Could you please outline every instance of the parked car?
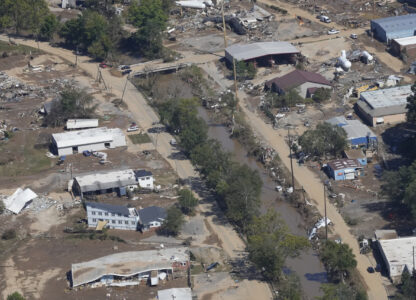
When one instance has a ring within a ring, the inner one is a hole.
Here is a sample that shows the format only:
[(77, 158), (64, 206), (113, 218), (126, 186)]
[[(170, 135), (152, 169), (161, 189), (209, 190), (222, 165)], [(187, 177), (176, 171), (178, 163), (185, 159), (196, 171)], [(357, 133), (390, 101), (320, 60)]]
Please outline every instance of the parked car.
[(373, 267), (368, 267), (367, 269), (368, 273), (374, 273), (375, 271)]
[(359, 38), (358, 37), (358, 35), (353, 33), (353, 34), (350, 35), (350, 38), (355, 39)]
[(276, 192), (277, 191), (280, 192), (284, 191), (283, 190), (282, 186), (278, 185), (275, 187)]
[(340, 31), (335, 29), (332, 29), (327, 32), (329, 36), (330, 35), (334, 35), (340, 33)]
[(122, 70), (126, 70), (131, 69), (130, 66), (126, 65), (121, 65), (120, 68)]
[(108, 66), (106, 63), (102, 62), (99, 64), (99, 67), (103, 68), (107, 68)]
[(130, 74), (132, 71), (131, 69), (126, 69), (128, 70), (123, 70), (122, 73), (122, 75)]
[(177, 143), (176, 139), (172, 138), (170, 141), (170, 143), (172, 146), (176, 146), (177, 144)]
[(127, 128), (127, 132), (129, 132), (138, 131), (139, 129), (138, 125), (136, 123), (132, 123), (128, 129)]
[(332, 22), (330, 18), (328, 16), (322, 15), (320, 17), (320, 21), (326, 23), (330, 23)]

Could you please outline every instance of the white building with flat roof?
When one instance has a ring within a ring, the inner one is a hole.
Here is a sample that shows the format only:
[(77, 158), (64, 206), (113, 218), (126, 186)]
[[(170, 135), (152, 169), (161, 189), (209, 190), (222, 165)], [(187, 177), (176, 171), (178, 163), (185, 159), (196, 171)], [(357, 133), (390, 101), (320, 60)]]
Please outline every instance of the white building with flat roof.
[(97, 128), (99, 125), (99, 120), (97, 119), (68, 119), (66, 123), (66, 129), (69, 130), (80, 129)]
[(96, 128), (58, 133), (52, 134), (52, 142), (56, 152), (60, 156), (81, 153), (84, 151), (99, 151), (119, 147), (126, 146), (126, 139), (122, 130), (118, 128), (113, 128), (102, 127)]
[(381, 239), (377, 241), (379, 248), (381, 254), (383, 258), (390, 277), (393, 282), (400, 282), (402, 273), (405, 268), (411, 273), (414, 267), (414, 254), (415, 256), (414, 247), (416, 250), (416, 237), (408, 237), (389, 239)]

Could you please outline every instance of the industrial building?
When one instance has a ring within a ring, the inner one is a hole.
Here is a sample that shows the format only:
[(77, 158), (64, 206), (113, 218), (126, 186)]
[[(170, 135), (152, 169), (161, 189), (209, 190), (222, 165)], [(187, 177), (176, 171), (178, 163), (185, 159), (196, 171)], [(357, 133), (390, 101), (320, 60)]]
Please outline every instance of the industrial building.
[(280, 42), (261, 42), (249, 44), (235, 44), (230, 46), (225, 49), (225, 56), (227, 61), (232, 64), (233, 60), (238, 61), (253, 62), (257, 65), (262, 65), (271, 66), (275, 64), (294, 64), (296, 61), (296, 55), (301, 52), (289, 42)]
[(406, 121), (407, 103), (407, 97), (412, 95), (411, 85), (405, 85), (391, 88), (365, 92), (362, 92), (359, 99), (356, 104), (356, 108), (357, 112), (369, 125), (374, 126), (381, 124), (397, 124)]
[(99, 122), (98, 119), (68, 119), (66, 123), (66, 129), (68, 130), (81, 129), (96, 128), (99, 126)]
[(401, 38), (392, 40), (390, 48), (391, 52), (395, 55), (405, 57), (408, 59), (415, 59), (416, 57), (416, 36), (411, 36), (409, 37)]
[(338, 159), (327, 163), (328, 175), (335, 180), (351, 180), (355, 179), (360, 175), (363, 168), (359, 162), (355, 159)]
[(312, 97), (315, 91), (320, 88), (332, 89), (331, 83), (325, 78), (321, 75), (316, 73), (298, 70), (295, 70), (281, 77), (277, 77), (265, 83), (265, 89), (270, 90), (279, 94), (284, 94), (290, 90), (294, 89), (298, 92), (300, 96), (304, 98), (308, 98)]
[(116, 192), (120, 195), (125, 195), (127, 189), (134, 190), (132, 189), (138, 188), (138, 184), (136, 176), (133, 170), (130, 169), (126, 170), (121, 170), (104, 172), (84, 175), (79, 175), (75, 177), (73, 183), (72, 190), (75, 195), (80, 195), (82, 199), (85, 194), (102, 194), (112, 192)]
[(377, 240), (378, 246), (383, 259), (390, 278), (394, 283), (399, 283), (401, 280), (402, 271), (406, 268), (410, 274), (415, 267), (414, 262), (415, 264), (415, 254), (414, 250), (416, 246), (416, 237), (412, 236), (413, 237), (408, 237), (388, 239), (381, 239)]
[(71, 271), (72, 288), (88, 284), (99, 286), (99, 285), (108, 286), (120, 286), (139, 285), (141, 281), (147, 282), (155, 273), (158, 279), (160, 275), (164, 274), (163, 277), (182, 274), (187, 277), (186, 272), (190, 266), (188, 249), (184, 247), (178, 247), (176, 248), (164, 248), (156, 250), (140, 251), (135, 251), (116, 253), (86, 262), (72, 264)]
[(72, 154), (81, 153), (84, 151), (99, 151), (119, 147), (126, 146), (126, 141), (125, 136), (121, 129), (115, 128), (100, 127), (91, 129), (72, 131), (52, 134), (52, 141), (55, 152), (60, 156), (70, 155)]
[(407, 15), (396, 16), (371, 20), (371, 31), (373, 34), (373, 36), (382, 42), (390, 43), (394, 39), (409, 37), (415, 35), (416, 25), (416, 14), (409, 14)]
[(370, 128), (358, 120), (348, 120), (343, 116), (339, 116), (326, 120), (327, 123), (341, 127), (346, 131), (347, 135), (347, 139), (351, 146), (355, 147), (362, 146), (369, 148), (375, 148), (377, 145), (377, 136), (372, 132)]
[(137, 230), (139, 223), (139, 214), (135, 208), (129, 208), (125, 206), (115, 205), (93, 202), (86, 202), (85, 204), (87, 213), (88, 227), (96, 227), (100, 225), (102, 230), (102, 227), (107, 227), (112, 229), (131, 230)]

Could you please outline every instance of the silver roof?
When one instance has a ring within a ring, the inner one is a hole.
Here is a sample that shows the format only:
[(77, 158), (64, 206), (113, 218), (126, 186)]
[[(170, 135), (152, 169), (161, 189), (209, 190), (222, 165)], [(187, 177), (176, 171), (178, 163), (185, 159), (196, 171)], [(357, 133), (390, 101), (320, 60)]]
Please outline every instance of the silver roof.
[(407, 97), (412, 94), (411, 85), (404, 85), (406, 86), (401, 86), (385, 89), (381, 89), (373, 91), (362, 92), (360, 95), (360, 99), (366, 101), (371, 108), (375, 109), (396, 106), (403, 105), (407, 105)]
[[(397, 276), (401, 274), (401, 267), (407, 265), (408, 270), (412, 270), (413, 266), (413, 247), (416, 247), (416, 237), (405, 237), (403, 238), (390, 239), (382, 240), (378, 240), (378, 244), (379, 243), (386, 259), (389, 263), (390, 267), (390, 276)], [(396, 266), (400, 267), (400, 271), (396, 268), (391, 266)]]
[(75, 180), (80, 187), (82, 193), (86, 192), (102, 190), (120, 187), (124, 187), (129, 185), (133, 185), (137, 184), (136, 177), (134, 171), (130, 169), (126, 170), (120, 170), (104, 172), (82, 175), (75, 176)]
[(289, 54), (299, 53), (299, 50), (290, 43), (278, 41), (279, 42), (261, 42), (249, 44), (236, 44), (229, 46), (224, 50), (235, 59), (239, 61), (244, 60), (252, 59), (268, 55)]
[(156, 250), (123, 252), (109, 255), (86, 262), (72, 264), (71, 271), (73, 287), (93, 282), (106, 275), (121, 276), (129, 277), (138, 274), (155, 270), (172, 269), (172, 265), (176, 262), (185, 262), (189, 260), (188, 248), (182, 247), (175, 248), (168, 248)]
[(407, 29), (407, 28), (411, 29), (415, 28), (416, 30), (416, 14), (410, 14), (406, 15), (396, 16), (391, 17), (376, 19), (371, 21), (371, 22), (379, 24), (386, 32), (403, 31), (403, 29)]
[(342, 127), (346, 132), (348, 137), (348, 139), (352, 139), (364, 137), (376, 137), (376, 135), (372, 132), (370, 128), (359, 121), (357, 120), (348, 120), (348, 124)]
[(90, 144), (99, 143), (110, 142), (114, 140), (114, 136), (125, 136), (121, 129), (116, 128), (99, 127), (101, 128), (96, 128), (81, 130), (73, 131), (51, 134), (58, 148), (63, 148)]

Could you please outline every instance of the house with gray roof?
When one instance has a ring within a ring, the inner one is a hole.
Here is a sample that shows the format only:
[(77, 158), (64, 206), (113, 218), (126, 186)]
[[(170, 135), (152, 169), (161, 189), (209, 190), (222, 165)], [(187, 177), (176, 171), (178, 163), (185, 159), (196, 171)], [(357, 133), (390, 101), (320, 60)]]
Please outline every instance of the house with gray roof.
[(407, 15), (396, 16), (371, 20), (371, 31), (374, 37), (383, 42), (389, 43), (393, 39), (403, 38), (413, 36), (415, 35), (416, 25), (416, 14), (409, 14)]
[(375, 91), (362, 92), (359, 99), (356, 104), (356, 108), (357, 112), (369, 125), (374, 126), (381, 124), (395, 124), (407, 121), (406, 120), (407, 104), (407, 97), (413, 94), (411, 89), (411, 85), (405, 85), (391, 88), (375, 90)]
[(225, 57), (228, 62), (232, 64), (234, 60), (238, 62), (240, 61), (249, 62), (253, 62), (256, 64), (269, 65), (273, 65), (274, 63), (281, 64), (291, 64), (295, 63), (295, 56), (301, 52), (289, 42), (277, 41), (271, 42), (260, 42), (248, 44), (235, 44), (230, 46), (225, 49)]
[(140, 221), (140, 229), (145, 231), (153, 228), (157, 228), (161, 226), (164, 220), (166, 219), (167, 213), (165, 209), (161, 207), (154, 206), (150, 206), (142, 209), (138, 211)]

